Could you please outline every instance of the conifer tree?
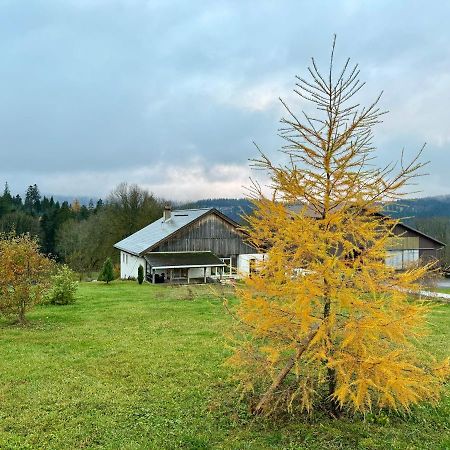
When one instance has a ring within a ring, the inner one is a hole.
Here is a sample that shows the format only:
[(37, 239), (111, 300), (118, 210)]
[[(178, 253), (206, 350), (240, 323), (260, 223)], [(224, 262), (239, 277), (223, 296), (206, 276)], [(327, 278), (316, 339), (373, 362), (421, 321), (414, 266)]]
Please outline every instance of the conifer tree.
[(144, 279), (144, 269), (142, 265), (139, 265), (138, 270), (138, 283), (141, 284), (143, 283)]
[(41, 196), (38, 188), (36, 184), (29, 186), (27, 190), (24, 205), (26, 212), (32, 214), (36, 214), (40, 212), (40, 204)]
[(103, 281), (109, 284), (109, 282), (114, 280), (114, 269), (113, 264), (110, 258), (108, 257), (105, 261), (104, 263), (101, 271), (98, 278), (98, 281)]
[(9, 187), (8, 182), (5, 182), (4, 192), (3, 193), (3, 197), (9, 199), (7, 200), (12, 200), (12, 198)]
[(238, 293), (240, 302), (236, 310), (239, 326), (234, 354), (230, 360), (244, 391), (258, 394), (254, 406), (255, 413), (268, 412), (282, 408), (310, 411), (325, 403), (331, 415), (337, 416), (343, 410), (367, 412), (371, 407), (405, 409), (422, 400), (438, 400), (448, 369), (448, 360), (440, 363), (416, 348), (416, 340), (425, 330), (428, 307), (410, 299), (410, 294), (419, 291), (419, 281), (431, 268), (431, 264), (418, 264), (401, 273), (385, 263), (387, 246), (395, 239), (393, 229), (397, 221), (382, 215), (383, 204), (402, 197), (423, 166), (419, 159), (420, 153), (407, 164), (402, 158), (397, 172), (393, 165), (377, 169), (373, 164), (375, 148), (372, 143), (372, 131), (383, 115), (377, 101), (362, 109), (354, 98), (362, 87), (358, 66), (351, 67), (348, 60), (339, 72), (334, 71), (334, 42), (328, 72), (322, 75), (313, 58), (308, 79), (298, 77), (295, 91), (301, 99), (312, 104), (311, 112), (296, 113), (282, 101), (286, 114), (280, 134), (286, 143), (282, 150), (289, 160), (287, 165), (276, 166), (263, 154), (253, 163), (270, 175), (269, 195), (255, 182), (252, 188), (255, 213), (247, 217), (249, 241), (268, 255)]

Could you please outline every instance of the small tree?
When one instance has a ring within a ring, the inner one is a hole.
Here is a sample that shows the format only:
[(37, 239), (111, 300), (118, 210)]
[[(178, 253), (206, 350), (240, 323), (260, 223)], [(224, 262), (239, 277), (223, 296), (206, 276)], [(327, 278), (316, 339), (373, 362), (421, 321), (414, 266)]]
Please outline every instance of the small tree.
[(142, 265), (139, 265), (138, 270), (138, 283), (141, 284), (143, 283), (144, 279), (144, 269)]
[(110, 258), (107, 258), (104, 263), (101, 271), (98, 278), (98, 281), (105, 281), (108, 285), (110, 281), (114, 280), (114, 269), (113, 264)]
[(45, 295), (45, 302), (50, 304), (59, 305), (67, 305), (75, 302), (75, 295), (79, 284), (74, 280), (75, 274), (66, 264), (57, 268), (57, 272), (51, 277), (51, 287)]
[(255, 413), (268, 412), (279, 408), (311, 410), (325, 403), (332, 415), (337, 416), (344, 407), (352, 411), (367, 411), (373, 407), (405, 409), (422, 400), (437, 400), (448, 370), (448, 361), (439, 363), (415, 348), (416, 339), (424, 332), (429, 307), (409, 299), (409, 294), (420, 290), (418, 282), (430, 269), (429, 265), (412, 267), (404, 272), (396, 271), (385, 263), (387, 246), (395, 238), (393, 229), (397, 222), (382, 215), (382, 203), (400, 198), (421, 167), (416, 156), (410, 164), (402, 162), (397, 174), (391, 166), (379, 170), (373, 166), (372, 127), (381, 120), (377, 101), (362, 110), (352, 99), (362, 86), (357, 66), (349, 70), (348, 61), (335, 77), (333, 68), (334, 43), (330, 66), (326, 76), (319, 72), (314, 59), (309, 71), (311, 79), (298, 78), (296, 93), (316, 108), (316, 114), (304, 112), (300, 117), (284, 104), (289, 118), (282, 119), (281, 137), (288, 142), (282, 151), (289, 156), (289, 165), (276, 166), (264, 155), (255, 162), (257, 166), (267, 171), (271, 179), (271, 196), (267, 197), (255, 182), (253, 200), (256, 212), (248, 218), (249, 241), (269, 254), (238, 292), (240, 302), (236, 313), (242, 327), (231, 363), (238, 369), (237, 374), (244, 390), (260, 394), (254, 409)]
[(0, 234), (0, 313), (6, 316), (15, 316), (22, 325), (26, 322), (25, 313), (35, 305), (41, 302), (44, 294), (50, 284), (50, 276), (53, 265), (52, 261), (40, 253), (37, 239), (28, 235)]

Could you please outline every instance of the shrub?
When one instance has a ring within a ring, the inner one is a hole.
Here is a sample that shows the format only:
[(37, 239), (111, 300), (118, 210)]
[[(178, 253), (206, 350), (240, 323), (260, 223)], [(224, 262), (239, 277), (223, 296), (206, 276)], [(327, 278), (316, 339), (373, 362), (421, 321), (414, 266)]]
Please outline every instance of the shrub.
[(141, 284), (143, 283), (144, 277), (144, 269), (142, 265), (141, 264), (138, 268), (138, 283)]
[(0, 234), (0, 314), (9, 317), (16, 317), (21, 324), (26, 322), (25, 313), (35, 305), (41, 302), (44, 294), (49, 287), (49, 276), (52, 270), (53, 262), (39, 252), (39, 245), (37, 239), (26, 234), (18, 236), (14, 234)]
[(113, 264), (110, 258), (108, 257), (105, 261), (104, 263), (101, 271), (98, 278), (98, 281), (103, 281), (107, 283), (107, 284), (115, 278), (114, 275), (114, 271)]
[(49, 304), (58, 305), (67, 305), (75, 302), (75, 294), (79, 284), (74, 280), (75, 274), (66, 264), (57, 268), (57, 272), (50, 278), (52, 283), (51, 287), (45, 296), (45, 302)]

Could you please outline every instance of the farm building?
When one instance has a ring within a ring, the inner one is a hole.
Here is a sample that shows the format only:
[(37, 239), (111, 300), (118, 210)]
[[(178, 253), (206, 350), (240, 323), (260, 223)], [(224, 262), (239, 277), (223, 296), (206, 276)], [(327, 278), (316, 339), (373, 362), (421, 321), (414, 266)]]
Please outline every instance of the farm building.
[(439, 251), (445, 247), (445, 244), (434, 238), (418, 230), (403, 223), (399, 223), (395, 227), (393, 231), (397, 238), (392, 242), (392, 247), (388, 249), (388, 257), (385, 259), (387, 264), (397, 269), (401, 270), (406, 268), (410, 265), (416, 263), (420, 260), (424, 261), (439, 260)]
[[(403, 270), (412, 264), (416, 264), (420, 261), (427, 262), (440, 259), (440, 250), (444, 248), (446, 244), (400, 221), (394, 228), (393, 232), (396, 238), (392, 240), (392, 244), (387, 250), (386, 264), (393, 267), (398, 270)], [(288, 206), (288, 210), (294, 213), (298, 213), (304, 207), (301, 203)], [(318, 218), (321, 216), (309, 205), (306, 209), (306, 214), (313, 218)], [(383, 217), (388, 217), (384, 214), (378, 214)]]
[(136, 278), (140, 264), (144, 267), (147, 280), (153, 282), (188, 282), (196, 280), (205, 282), (209, 279), (229, 277), (235, 277), (248, 274), (256, 260), (260, 260), (265, 257), (245, 241), (245, 235), (239, 228), (238, 224), (215, 208), (175, 210), (166, 207), (162, 218), (154, 222), (114, 245), (120, 252), (121, 279)]

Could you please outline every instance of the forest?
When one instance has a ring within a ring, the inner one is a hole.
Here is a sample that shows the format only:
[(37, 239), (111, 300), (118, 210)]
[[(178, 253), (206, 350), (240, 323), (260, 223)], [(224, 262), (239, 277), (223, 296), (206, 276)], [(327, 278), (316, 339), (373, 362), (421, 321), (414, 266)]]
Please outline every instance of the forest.
[[(136, 185), (120, 184), (104, 199), (90, 200), (86, 206), (76, 199), (72, 201), (59, 201), (41, 194), (36, 184), (29, 186), (23, 199), (20, 195), (11, 193), (6, 182), (3, 193), (0, 197), (0, 232), (21, 234), (28, 233), (38, 237), (43, 253), (51, 256), (59, 262), (67, 263), (76, 273), (85, 274), (98, 270), (105, 259), (110, 256), (114, 262), (118, 263), (118, 252), (114, 250), (113, 244), (161, 217), (164, 204), (170, 203), (179, 208), (195, 208), (216, 207), (235, 221), (242, 222), (242, 215), (251, 213), (252, 205), (248, 199), (206, 199), (184, 204), (179, 204), (162, 199)], [(407, 200), (389, 206), (385, 211), (390, 215), (400, 218), (410, 225), (446, 243), (447, 247), (442, 250), (442, 260), (445, 265), (450, 265), (450, 197), (433, 197)]]
[(0, 232), (20, 234), (27, 233), (38, 238), (42, 252), (61, 262), (68, 264), (77, 273), (84, 274), (96, 271), (107, 257), (111, 257), (114, 261), (118, 261), (118, 256), (112, 246), (116, 242), (143, 227), (161, 216), (164, 203), (163, 199), (158, 199), (152, 194), (134, 185), (120, 184), (109, 195), (105, 200), (90, 201), (86, 206), (75, 199), (71, 203), (55, 201), (52, 197), (42, 196), (36, 184), (29, 186), (23, 200), (20, 195), (12, 195), (7, 182), (0, 198)]

